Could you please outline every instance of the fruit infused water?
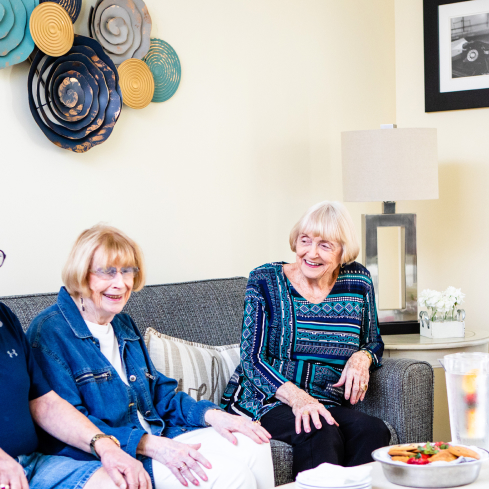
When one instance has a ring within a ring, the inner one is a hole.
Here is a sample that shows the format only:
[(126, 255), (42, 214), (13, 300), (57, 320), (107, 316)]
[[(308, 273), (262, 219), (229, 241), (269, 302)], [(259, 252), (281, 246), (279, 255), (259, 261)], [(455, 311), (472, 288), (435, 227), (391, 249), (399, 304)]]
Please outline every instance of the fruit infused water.
[(489, 391), (488, 387), (489, 379), (489, 353), (458, 353), (444, 356), (444, 363), (446, 378), (450, 423), (452, 442), (465, 445), (472, 445), (489, 449)]

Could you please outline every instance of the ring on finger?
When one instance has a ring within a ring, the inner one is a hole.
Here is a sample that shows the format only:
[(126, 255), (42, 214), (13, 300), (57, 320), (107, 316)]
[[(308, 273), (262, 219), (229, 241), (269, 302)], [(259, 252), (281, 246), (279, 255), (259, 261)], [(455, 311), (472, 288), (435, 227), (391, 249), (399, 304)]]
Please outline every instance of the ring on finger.
[(187, 468), (187, 466), (185, 462), (184, 461), (180, 467), (177, 467), (177, 470), (181, 471)]
[(365, 392), (366, 392), (368, 388), (368, 384), (366, 383), (361, 383), (360, 385), (360, 389), (364, 391)]
[(0, 489), (10, 489), (10, 485), (8, 484), (0, 484)]
[(252, 422), (254, 424), (258, 426), (261, 426), (261, 422), (258, 420), (256, 420)]
[(302, 416), (309, 416), (310, 412), (309, 414), (309, 411), (304, 411), (302, 414)]

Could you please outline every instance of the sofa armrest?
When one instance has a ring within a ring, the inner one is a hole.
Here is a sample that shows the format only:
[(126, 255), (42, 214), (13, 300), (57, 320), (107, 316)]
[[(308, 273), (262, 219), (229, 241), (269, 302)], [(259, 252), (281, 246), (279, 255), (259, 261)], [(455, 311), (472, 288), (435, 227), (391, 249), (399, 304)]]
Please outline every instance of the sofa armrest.
[(407, 443), (433, 441), (433, 406), (434, 380), (433, 369), (429, 363), (410, 359), (396, 359), (384, 358), (382, 367), (372, 372), (369, 384), (369, 389), (364, 401), (354, 407), (367, 414), (378, 417), (392, 425), (396, 431), (399, 443)]

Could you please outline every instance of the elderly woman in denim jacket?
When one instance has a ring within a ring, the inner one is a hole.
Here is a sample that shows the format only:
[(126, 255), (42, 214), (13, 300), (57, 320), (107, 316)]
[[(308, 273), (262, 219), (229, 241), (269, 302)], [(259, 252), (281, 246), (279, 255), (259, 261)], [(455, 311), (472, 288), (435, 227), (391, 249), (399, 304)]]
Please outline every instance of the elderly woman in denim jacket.
[[(142, 254), (137, 244), (117, 229), (99, 224), (82, 233), (75, 244), (63, 272), (64, 287), (60, 290), (57, 302), (34, 319), (27, 333), (37, 359), (53, 389), (88, 417), (103, 433), (114, 436), (128, 454), (141, 459), (156, 489), (167, 489), (187, 486), (189, 482), (211, 488), (267, 489), (273, 486), (273, 472), (268, 431), (244, 417), (228, 414), (209, 401), (197, 402), (186, 393), (176, 392), (177, 382), (164, 376), (154, 368), (138, 328), (127, 314), (120, 314), (132, 291), (143, 288), (145, 277)], [(87, 460), (86, 453), (47, 437), (45, 443), (51, 453)]]

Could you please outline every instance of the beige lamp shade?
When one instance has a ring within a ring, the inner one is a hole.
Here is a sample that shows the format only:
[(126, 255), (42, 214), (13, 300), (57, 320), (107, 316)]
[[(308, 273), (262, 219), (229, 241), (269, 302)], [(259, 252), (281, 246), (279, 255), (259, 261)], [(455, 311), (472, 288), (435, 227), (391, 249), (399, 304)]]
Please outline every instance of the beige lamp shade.
[(350, 202), (415, 200), (438, 199), (438, 181), (437, 136), (436, 129), (428, 128), (413, 128), (397, 129), (386, 129), (342, 132), (343, 200)]

